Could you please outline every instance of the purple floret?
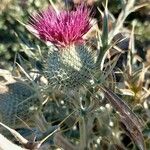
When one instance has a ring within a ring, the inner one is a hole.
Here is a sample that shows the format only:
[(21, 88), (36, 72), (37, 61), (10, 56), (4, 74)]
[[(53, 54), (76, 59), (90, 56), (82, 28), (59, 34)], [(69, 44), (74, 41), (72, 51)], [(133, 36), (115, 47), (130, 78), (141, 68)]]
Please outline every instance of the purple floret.
[(84, 42), (83, 35), (84, 35), (88, 32), (91, 27), (90, 20), (90, 9), (88, 9), (85, 5), (81, 5), (77, 7), (76, 8), (76, 9), (71, 11), (67, 10), (64, 10), (58, 13), (52, 8), (50, 7), (46, 10), (39, 13), (31, 17), (31, 19), (29, 23), (29, 25), (37, 31), (39, 38), (46, 42), (50, 42), (56, 45), (61, 47), (65, 47), (72, 44), (77, 44), (82, 43)]

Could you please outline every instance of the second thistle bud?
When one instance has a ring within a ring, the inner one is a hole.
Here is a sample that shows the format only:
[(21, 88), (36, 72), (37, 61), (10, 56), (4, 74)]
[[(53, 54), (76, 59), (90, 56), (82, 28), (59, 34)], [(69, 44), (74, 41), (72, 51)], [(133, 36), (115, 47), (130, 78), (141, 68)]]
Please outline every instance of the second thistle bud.
[(18, 128), (25, 127), (25, 123), (30, 124), (28, 125), (33, 125), (35, 120), (34, 115), (40, 107), (41, 105), (38, 95), (34, 88), (22, 82), (15, 82), (13, 83), (5, 84), (1, 86), (0, 87), (0, 121), (5, 124), (9, 126), (14, 128)]

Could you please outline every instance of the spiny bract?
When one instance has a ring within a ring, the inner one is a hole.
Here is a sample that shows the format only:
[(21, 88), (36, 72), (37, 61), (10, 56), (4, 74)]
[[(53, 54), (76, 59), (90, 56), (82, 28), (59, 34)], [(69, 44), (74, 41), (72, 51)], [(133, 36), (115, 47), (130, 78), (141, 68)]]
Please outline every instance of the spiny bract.
[(92, 70), (94, 69), (95, 65), (95, 53), (88, 47), (84, 45), (76, 45), (76, 46), (63, 49), (60, 50), (56, 48), (52, 47), (50, 49), (45, 63), (44, 70), (45, 75), (48, 80), (50, 85), (54, 88), (67, 89), (73, 89), (78, 88), (83, 85), (86, 85), (92, 78)]

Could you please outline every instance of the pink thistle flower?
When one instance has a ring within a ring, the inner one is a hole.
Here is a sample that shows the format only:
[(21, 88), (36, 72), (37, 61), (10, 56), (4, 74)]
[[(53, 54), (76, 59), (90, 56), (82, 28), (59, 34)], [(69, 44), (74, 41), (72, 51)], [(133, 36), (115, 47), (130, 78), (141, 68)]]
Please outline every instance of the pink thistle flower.
[[(50, 42), (55, 45), (61, 47), (65, 47), (72, 44), (79, 44), (84, 42), (83, 36), (88, 32), (92, 25), (89, 23), (91, 22), (90, 17), (90, 9), (88, 9), (85, 5), (81, 5), (77, 7), (76, 8), (76, 9), (71, 11), (67, 10), (64, 10), (58, 13), (54, 9), (49, 7), (47, 10), (43, 11), (31, 17), (29, 24), (30, 27), (27, 29), (31, 30), (31, 28), (35, 30), (34, 31), (37, 31), (34, 34), (39, 37), (39, 38), (45, 42)], [(31, 31), (32, 33), (33, 31), (33, 30)]]

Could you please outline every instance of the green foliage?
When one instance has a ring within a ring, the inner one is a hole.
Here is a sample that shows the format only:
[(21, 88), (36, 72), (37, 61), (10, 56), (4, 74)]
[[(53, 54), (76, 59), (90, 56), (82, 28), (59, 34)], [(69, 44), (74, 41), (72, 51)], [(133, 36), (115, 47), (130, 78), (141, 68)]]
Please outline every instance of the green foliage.
[(7, 60), (11, 62), (13, 61), (14, 57), (16, 52), (20, 51), (21, 48), (19, 44), (18, 43), (18, 38), (16, 37), (16, 33), (18, 34), (22, 34), (20, 35), (29, 37), (28, 36), (25, 28), (22, 26), (20, 24), (17, 20), (23, 20), (26, 22), (31, 14), (35, 12), (38, 9), (42, 7), (42, 8), (48, 5), (48, 1), (44, 1), (44, 4), (42, 1), (42, 3), (37, 0), (27, 0), (18, 1), (10, 0), (8, 1), (2, 0), (1, 4), (1, 8), (0, 13), (1, 13), (0, 22), (0, 56), (1, 60), (0, 65), (4, 66), (7, 65), (6, 61), (4, 65), (3, 61)]

